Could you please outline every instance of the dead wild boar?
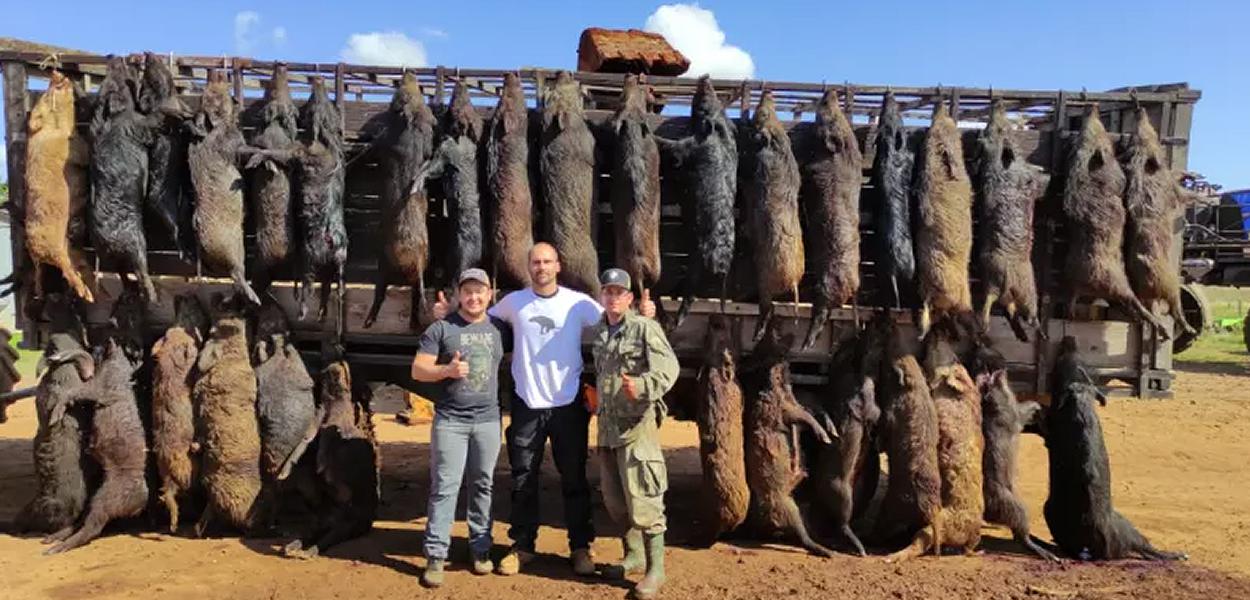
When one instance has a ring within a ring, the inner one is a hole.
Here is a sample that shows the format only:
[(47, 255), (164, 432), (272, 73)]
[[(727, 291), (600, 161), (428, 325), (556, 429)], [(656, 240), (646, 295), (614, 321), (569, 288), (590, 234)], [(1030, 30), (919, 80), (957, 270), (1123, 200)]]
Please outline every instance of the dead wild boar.
[(368, 399), (363, 397), (366, 388), (353, 388), (349, 365), (340, 359), (331, 363), (321, 372), (318, 392), (324, 417), (317, 435), (316, 463), (321, 482), (321, 492), (330, 507), (309, 537), (289, 543), (284, 549), (285, 556), (300, 558), (314, 558), (332, 546), (366, 534), (372, 527), (380, 500), (379, 487), (380, 454), (373, 432)]
[(981, 313), (983, 326), (988, 329), (991, 308), (997, 302), (1003, 305), (1010, 325), (1017, 338), (1026, 343), (1029, 339), (1024, 326), (1032, 327), (1042, 336), (1038, 319), (1038, 297), (1032, 261), (1034, 207), (1043, 197), (1050, 177), (1028, 164), (1013, 138), (1005, 108), (999, 99), (992, 101), (990, 122), (979, 136), (980, 221), (978, 226), (979, 254), (985, 297)]
[(894, 327), (890, 330), (880, 388), (881, 404), (888, 408), (882, 413), (889, 467), (887, 488), (875, 529), (875, 537), (883, 543), (893, 544), (901, 537), (909, 538), (928, 527), (935, 535), (941, 530), (942, 486), (938, 462), (938, 421), (937, 408), (929, 390), (929, 385), (915, 355), (914, 339)]
[(299, 353), (291, 339), (289, 324), (281, 306), (269, 297), (258, 311), (253, 354), (257, 384), (257, 412), (259, 419), (261, 447), (261, 475), (267, 483), (285, 479), (306, 448), (309, 435), (316, 427), (316, 408), (313, 395), (314, 383)]
[(1095, 402), (1105, 403), (1105, 396), (1092, 384), (1079, 355), (1075, 339), (1069, 335), (1062, 340), (1052, 375), (1052, 404), (1045, 409), (1042, 424), (1049, 460), (1049, 493), (1043, 509), (1044, 517), (1058, 547), (1070, 557), (1083, 560), (1106, 560), (1123, 559), (1135, 555), (1151, 560), (1185, 560), (1186, 554), (1157, 549), (1122, 515), (1112, 507), (1110, 466)]
[(412, 188), (424, 185), (425, 179), (441, 179), (444, 200), (448, 203), (450, 217), (454, 224), (455, 231), (454, 240), (447, 257), (444, 287), (448, 289), (455, 287), (459, 274), (466, 269), (479, 266), (482, 259), (483, 232), (479, 194), (478, 145), (482, 127), (481, 120), (470, 101), (467, 85), (461, 80), (456, 84), (451, 101), (440, 126), (440, 139), (432, 157), (417, 176)]
[[(648, 120), (648, 106), (654, 100), (649, 87), (639, 82), (638, 75), (625, 75), (619, 107), (610, 123), (614, 141), (610, 194), (613, 206), (615, 237), (615, 264), (629, 273), (639, 298), (643, 289), (652, 288), (658, 283), (661, 274), (660, 235), (661, 198), (659, 152), (652, 126)], [(656, 302), (657, 311), (662, 313), (664, 303)], [(663, 322), (662, 314), (656, 316)]]
[(567, 71), (561, 71), (543, 101), (541, 148), (539, 164), (546, 215), (545, 238), (555, 246), (561, 262), (560, 283), (565, 286), (596, 296), (598, 292), (598, 259), (593, 241), (595, 184), (595, 139), (585, 121), (581, 86)]
[(366, 329), (373, 325), (384, 301), (390, 279), (399, 278), (412, 287), (410, 325), (415, 329), (419, 324), (424, 305), (424, 273), (429, 262), (428, 218), (428, 199), (424, 184), (415, 185), (417, 173), (433, 153), (435, 117), (426, 103), (415, 74), (406, 71), (385, 115), (385, 130), (377, 144), (379, 164), (382, 170), (383, 188), (381, 198), (383, 238), (373, 302), (364, 323)]
[(199, 258), (211, 268), (227, 272), (233, 281), (235, 289), (254, 304), (259, 304), (259, 298), (247, 282), (245, 275), (243, 181), (238, 166), (238, 152), (246, 145), (238, 124), (235, 101), (230, 95), (230, 87), (218, 71), (212, 71), (191, 127), (192, 139), (188, 154), (192, 180), (196, 195), (195, 226), (199, 247)]
[[(288, 264), (294, 254), (295, 230), (291, 203), (292, 178), (287, 164), (266, 159), (262, 165), (248, 171), (250, 195), (255, 224), (258, 267), (254, 278), (256, 290), (267, 290), (276, 270)], [(286, 64), (280, 63), (274, 66), (273, 74), (266, 86), (259, 133), (252, 142), (255, 147), (272, 150), (289, 150), (297, 138), (297, 110), (291, 98)]]
[(736, 226), (734, 213), (737, 194), (738, 153), (736, 128), (727, 117), (709, 77), (705, 74), (700, 78), (692, 103), (689, 136), (676, 141), (655, 137), (657, 144), (673, 165), (681, 170), (680, 177), (684, 179), (683, 214), (694, 216), (685, 220), (693, 241), (683, 297), (674, 326), (681, 325), (690, 310), (700, 286), (708, 278), (719, 278), (722, 309), (726, 297), (729, 272), (734, 256)]
[[(35, 481), (35, 495), (21, 510), (15, 520), (18, 531), (56, 532), (75, 525), (86, 504), (89, 490), (98, 484), (98, 467), (85, 448), (84, 437), (91, 426), (92, 411), (84, 405), (70, 406), (70, 396), (94, 375), (95, 363), (85, 344), (83, 328), (78, 316), (75, 301), (58, 293), (50, 293), (44, 297), (41, 313), (49, 323), (50, 335), (36, 370), (40, 376), (35, 398), (38, 425), (33, 444), (33, 458)], [(64, 414), (54, 423), (51, 416), (63, 410)]]
[[(862, 185), (862, 155), (852, 126), (840, 107), (836, 92), (830, 90), (824, 94), (816, 110), (816, 135), (813, 158), (804, 165), (805, 201), (809, 231), (807, 250), (813, 255), (816, 275), (816, 291), (811, 324), (803, 344), (804, 348), (811, 348), (829, 320), (832, 309), (854, 300), (860, 284), (859, 269), (860, 190)], [(858, 308), (854, 310), (858, 324)]]
[(149, 302), (155, 298), (156, 290), (148, 272), (147, 247), (143, 224), (143, 206), (148, 175), (148, 150), (161, 119), (160, 115), (143, 116), (136, 111), (135, 91), (139, 83), (123, 57), (111, 57), (109, 61), (105, 78), (100, 85), (90, 129), (92, 137), (90, 224), (94, 248), (102, 257), (118, 260), (121, 271), (135, 273)]
[(34, 267), (34, 293), (37, 298), (43, 295), (42, 265), (51, 265), (59, 270), (73, 292), (89, 303), (94, 297), (82, 275), (88, 271), (86, 261), (79, 249), (71, 247), (70, 222), (85, 218), (88, 189), (89, 146), (75, 128), (75, 94), (72, 82), (58, 71), (53, 70), (47, 91), (39, 98), (29, 116), (26, 172), (25, 225), (26, 245)]
[(866, 360), (867, 344), (872, 343), (869, 333), (865, 332), (858, 337), (843, 342), (833, 360), (835, 375), (826, 389), (795, 392), (806, 397), (800, 403), (819, 406), (839, 434), (839, 439), (821, 448), (815, 458), (812, 476), (817, 491), (816, 496), (830, 515), (841, 536), (862, 556), (867, 556), (863, 544), (850, 526), (853, 519), (865, 510), (875, 488), (872, 478), (879, 476), (872, 463), (876, 456), (873, 434), (881, 413), (876, 401), (876, 380), (879, 361)]
[[(147, 449), (144, 428), (135, 394), (134, 375), (140, 363), (132, 362), (115, 337), (109, 337), (102, 361), (97, 366), (93, 377), (69, 395), (68, 404), (82, 403), (93, 407), (90, 454), (103, 469), (103, 480), (92, 496), (86, 513), (78, 527), (68, 526), (49, 536), (44, 542), (54, 544), (43, 553), (56, 554), (82, 546), (97, 537), (110, 521), (136, 516), (147, 506), (148, 488), (145, 475)], [(52, 411), (50, 422), (55, 424), (61, 421), (69, 406), (62, 404)]]
[(972, 312), (969, 273), (972, 245), (972, 188), (965, 166), (960, 135), (955, 122), (949, 115), (944, 101), (939, 101), (935, 109), (917, 170), (913, 192), (916, 196), (917, 220), (915, 243), (917, 274), (922, 305), (919, 325), (921, 337), (928, 332), (934, 312), (942, 315)]
[(914, 156), (893, 92), (886, 92), (878, 125), (871, 179), (875, 196), (873, 210), (878, 236), (878, 273), (883, 282), (888, 282), (893, 295), (892, 300), (896, 308), (902, 308), (904, 293), (909, 299), (914, 292), (915, 260), (912, 232), (911, 190)]
[(153, 452), (161, 481), (159, 496), (169, 514), (171, 534), (176, 530), (179, 519), (179, 497), (192, 489), (198, 478), (198, 445), (195, 439), (195, 419), (192, 395), (196, 374), (195, 364), (209, 326), (208, 316), (193, 293), (175, 297), (175, 319), (162, 338), (152, 348), (153, 369), (152, 424)]
[(492, 279), (501, 288), (522, 288), (529, 285), (528, 252), (533, 243), (533, 205), (529, 173), (528, 112), (520, 79), (515, 73), (506, 73), (502, 94), (489, 123), (485, 143), (486, 218), (490, 235), (489, 250)]
[(998, 369), (977, 376), (982, 399), (982, 430), (985, 444), (982, 465), (984, 502), (985, 506), (984, 521), (1010, 527), (1015, 541), (1037, 556), (1052, 561), (1058, 560), (1053, 554), (1035, 543), (1030, 534), (1028, 511), (1016, 488), (1019, 435), (1025, 426), (1033, 422), (1041, 407), (1037, 402), (1017, 400), (1011, 388), (1005, 369)]
[(232, 527), (243, 530), (251, 529), (255, 521), (255, 505), (261, 488), (260, 465), (260, 436), (256, 411), (257, 389), (256, 376), (249, 359), (244, 320), (235, 297), (227, 301), (217, 296), (213, 302), (214, 322), (208, 338), (197, 360), (198, 377), (193, 388), (193, 400), (202, 429), (200, 442), (202, 483), (207, 494), (208, 503), (196, 526), (196, 535), (202, 537), (211, 522), (222, 518)]
[(756, 340), (761, 339), (773, 316), (773, 298), (784, 293), (791, 293), (797, 306), (798, 285), (805, 268), (804, 246), (799, 216), (798, 198), (800, 175), (787, 132), (777, 116), (771, 91), (765, 90), (753, 115), (750, 179), (744, 190), (745, 204), (749, 213), (750, 233), (759, 292), (760, 316), (755, 335)]
[(941, 502), (940, 517), (918, 532), (909, 546), (889, 556), (888, 561), (901, 561), (930, 551), (940, 556), (942, 546), (957, 546), (970, 555), (979, 544), (984, 506), (982, 471), (983, 439), (982, 428), (981, 399), (976, 384), (962, 365), (958, 363), (954, 351), (935, 328), (926, 339), (927, 355), (937, 354), (943, 357), (929, 374), (930, 393), (936, 409), (938, 429), (936, 450), (941, 486)]
[[(190, 174), (187, 167), (188, 140), (181, 122), (167, 123), (155, 132), (149, 152), (149, 166), (145, 204), (149, 212), (155, 215), (183, 256), (190, 256), (194, 251), (195, 242), (191, 230), (192, 210)], [(144, 115), (157, 115), (165, 106), (181, 112), (188, 112), (179, 97), (172, 73), (166, 61), (151, 52), (144, 52), (143, 85), (138, 97), (138, 108)]]
[(1123, 171), (1117, 161), (1110, 140), (1100, 119), (1097, 105), (1090, 105), (1080, 135), (1071, 150), (1064, 192), (1063, 209), (1067, 221), (1068, 247), (1064, 270), (1067, 275), (1069, 316), (1074, 318), (1077, 302), (1085, 297), (1098, 298), (1130, 308), (1137, 316), (1150, 322), (1163, 339), (1170, 339), (1171, 334), (1134, 294), (1128, 280), (1123, 253), (1126, 218), (1123, 197), (1126, 180)]
[(1186, 333), (1195, 334), (1195, 330), (1186, 321), (1180, 298), (1179, 247), (1174, 244), (1175, 227), (1183, 209), (1183, 192), (1173, 171), (1169, 168), (1157, 134), (1144, 108), (1137, 108), (1137, 131), (1128, 148), (1126, 159), (1126, 186), (1124, 200), (1127, 210), (1127, 235), (1125, 256), (1129, 281), (1137, 297), (1147, 309), (1153, 311), (1158, 303), (1164, 303), (1175, 321)]
[(705, 347), (705, 358), (700, 397), (696, 419), (698, 427), (706, 508), (705, 517), (708, 522), (701, 541), (710, 546), (720, 535), (734, 530), (744, 522), (749, 508), (750, 493), (745, 472), (743, 418), (743, 393), (737, 377), (737, 357), (735, 335), (728, 318), (723, 315), (710, 315)]
[(298, 201), (298, 223), (302, 238), (301, 284), (298, 295), (300, 307), (299, 318), (306, 316), (306, 299), (316, 278), (321, 278), (319, 319), (323, 321), (327, 314), (332, 283), (337, 282), (339, 303), (345, 292), (344, 271), (347, 258), (348, 242), (344, 219), (345, 166), (340, 113), (328, 96), (323, 78), (311, 77), (312, 94), (300, 111), (300, 125), (303, 135), (297, 179)]
[(790, 382), (789, 367), (784, 355), (793, 342), (793, 335), (779, 336), (775, 327), (770, 327), (751, 360), (754, 365), (750, 394), (752, 399), (747, 408), (745, 459), (747, 481), (750, 492), (749, 519), (758, 535), (767, 538), (781, 536), (788, 537), (813, 554), (830, 558), (834, 553), (815, 541), (809, 534), (798, 506), (792, 495), (795, 488), (806, 476), (799, 457), (798, 425), (807, 425), (825, 445), (831, 443), (830, 435), (837, 435), (836, 431), (829, 432), (795, 400)]

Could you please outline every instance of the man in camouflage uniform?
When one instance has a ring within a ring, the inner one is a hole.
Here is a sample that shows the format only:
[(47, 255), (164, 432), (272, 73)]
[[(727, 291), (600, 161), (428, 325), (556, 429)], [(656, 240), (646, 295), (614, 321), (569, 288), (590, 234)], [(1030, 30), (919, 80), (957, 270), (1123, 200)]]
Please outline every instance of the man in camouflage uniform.
[(646, 575), (634, 588), (634, 597), (643, 599), (654, 598), (664, 580), (663, 554), (666, 525), (663, 501), (667, 483), (667, 473), (657, 431), (666, 410), (662, 397), (674, 385), (680, 367), (663, 331), (656, 321), (636, 314), (630, 307), (633, 300), (630, 276), (621, 269), (609, 269), (602, 274), (600, 301), (604, 309), (603, 319), (592, 329), (593, 350), (598, 398), (598, 455), (604, 504), (613, 520), (626, 529), (623, 539), (625, 556), (617, 574), (621, 576), (646, 570)]

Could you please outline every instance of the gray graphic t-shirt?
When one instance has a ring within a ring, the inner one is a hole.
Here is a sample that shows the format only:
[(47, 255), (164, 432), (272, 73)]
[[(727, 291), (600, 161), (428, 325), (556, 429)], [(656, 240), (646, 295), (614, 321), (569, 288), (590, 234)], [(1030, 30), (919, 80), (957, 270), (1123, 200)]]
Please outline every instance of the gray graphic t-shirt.
[(498, 318), (492, 317), (477, 323), (468, 323), (457, 311), (430, 325), (420, 338), (418, 353), (436, 356), (436, 364), (443, 365), (450, 363), (454, 354), (459, 351), (461, 360), (469, 364), (469, 375), (462, 379), (446, 379), (434, 384), (431, 398), (439, 415), (463, 422), (482, 422), (500, 419), (498, 395), (499, 366), (504, 354), (511, 349), (511, 328)]

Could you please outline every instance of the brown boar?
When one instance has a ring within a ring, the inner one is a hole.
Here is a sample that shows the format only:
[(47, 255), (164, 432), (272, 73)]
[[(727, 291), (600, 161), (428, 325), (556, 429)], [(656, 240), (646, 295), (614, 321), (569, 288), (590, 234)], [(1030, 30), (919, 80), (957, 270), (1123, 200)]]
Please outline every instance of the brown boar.
[(1158, 303), (1165, 303), (1173, 319), (1189, 334), (1197, 333), (1186, 321), (1180, 298), (1179, 246), (1174, 241), (1175, 228), (1182, 211), (1182, 190), (1173, 171), (1169, 168), (1157, 134), (1144, 108), (1137, 108), (1137, 131), (1127, 151), (1125, 203), (1127, 210), (1127, 235), (1125, 255), (1129, 280), (1134, 292), (1143, 305), (1153, 311)]
[(330, 547), (366, 534), (372, 527), (380, 500), (380, 455), (373, 428), (366, 387), (354, 387), (349, 366), (345, 361), (337, 360), (329, 363), (320, 375), (318, 395), (324, 416), (317, 436), (316, 464), (321, 483), (321, 493), (330, 508), (323, 514), (311, 535), (304, 539), (291, 542), (283, 549), (286, 556), (300, 558), (316, 557)]
[(528, 112), (519, 76), (514, 73), (506, 73), (502, 93), (488, 126), (485, 144), (485, 160), (486, 204), (483, 211), (486, 218), (490, 235), (488, 249), (493, 281), (501, 288), (522, 288), (529, 285), (528, 252), (533, 243), (533, 205), (529, 173)]
[(758, 345), (752, 358), (754, 384), (750, 392), (754, 400), (748, 405), (745, 454), (746, 476), (750, 494), (749, 519), (758, 535), (767, 538), (782, 536), (790, 538), (813, 554), (826, 557), (832, 556), (833, 552), (816, 542), (809, 534), (798, 506), (791, 493), (806, 476), (799, 456), (798, 425), (807, 425), (824, 444), (831, 443), (830, 435), (837, 435), (836, 431), (828, 432), (794, 398), (790, 380), (789, 365), (785, 358), (786, 351), (793, 343), (793, 335), (779, 336), (774, 326), (767, 330), (764, 342)]
[(705, 345), (705, 358), (700, 399), (696, 419), (698, 425), (706, 507), (707, 527), (703, 541), (710, 545), (721, 535), (737, 528), (746, 519), (750, 496), (745, 470), (743, 422), (743, 394), (737, 378), (736, 337), (728, 318), (722, 315), (711, 315)]
[(196, 526), (196, 536), (203, 536), (208, 526), (216, 519), (223, 519), (232, 527), (245, 530), (252, 528), (255, 518), (255, 505), (261, 488), (260, 465), (260, 436), (256, 410), (257, 388), (255, 372), (250, 364), (244, 320), (234, 298), (227, 302), (218, 297), (214, 299), (215, 322), (197, 361), (199, 376), (193, 388), (193, 398), (202, 427), (200, 442), (202, 461), (202, 483), (207, 493), (208, 503)]
[(175, 531), (179, 520), (178, 496), (191, 490), (198, 478), (198, 445), (195, 439), (195, 419), (192, 395), (196, 375), (195, 364), (209, 326), (207, 315), (194, 295), (188, 294), (175, 297), (175, 321), (152, 349), (153, 367), (152, 423), (153, 451), (161, 482), (159, 497), (169, 513), (171, 533)]
[(84, 403), (94, 407), (90, 450), (93, 458), (103, 467), (104, 476), (99, 488), (93, 493), (86, 513), (77, 529), (69, 526), (49, 536), (44, 543), (54, 543), (43, 553), (56, 554), (82, 546), (98, 536), (110, 521), (135, 516), (142, 512), (148, 502), (148, 488), (145, 478), (145, 470), (147, 450), (144, 430), (132, 380), (140, 364), (129, 359), (115, 337), (110, 336), (103, 357), (92, 378), (68, 396), (68, 403), (55, 408), (49, 420), (54, 424), (60, 422), (69, 404)]
[[(802, 347), (811, 348), (828, 322), (832, 309), (854, 300), (860, 284), (859, 269), (860, 192), (862, 184), (862, 156), (852, 125), (841, 109), (836, 92), (828, 90), (817, 105), (814, 156), (803, 168), (808, 229), (807, 250), (813, 254), (816, 279), (816, 293), (813, 305), (813, 317)], [(855, 319), (858, 326), (858, 310), (856, 306)]]
[[(256, 271), (256, 289), (266, 290), (276, 270), (286, 265), (293, 256), (294, 220), (291, 203), (292, 180), (288, 165), (267, 159), (259, 168), (249, 169), (250, 200), (255, 220), (257, 255), (259, 267)], [(259, 149), (284, 150), (292, 148), (297, 136), (297, 110), (291, 98), (286, 64), (275, 64), (272, 77), (267, 83), (263, 102), (261, 131), (252, 143)]]
[[(979, 543), (984, 505), (982, 470), (983, 439), (980, 395), (975, 384), (963, 366), (955, 361), (954, 351), (940, 335), (929, 334), (928, 353), (944, 357), (929, 375), (929, 384), (937, 415), (938, 431), (936, 450), (941, 486), (941, 517), (919, 531), (909, 546), (891, 555), (887, 560), (900, 561), (931, 551), (940, 556), (942, 546), (958, 546), (970, 555)], [(947, 346), (940, 349), (934, 346)]]
[(889, 467), (887, 488), (875, 529), (875, 537), (883, 543), (893, 543), (902, 536), (911, 536), (927, 528), (935, 539), (940, 539), (941, 526), (942, 486), (938, 463), (938, 421), (937, 408), (930, 393), (928, 383), (914, 353), (914, 340), (894, 327), (890, 332), (881, 382), (884, 429)]
[(596, 296), (598, 292), (598, 260), (593, 241), (595, 198), (595, 140), (585, 120), (581, 87), (567, 71), (561, 71), (545, 98), (543, 104), (540, 170), (546, 213), (545, 237), (556, 247), (561, 263), (560, 281), (562, 285)]
[(771, 92), (765, 89), (753, 117), (750, 180), (744, 191), (749, 218), (761, 313), (754, 338), (760, 340), (767, 329), (774, 312), (773, 299), (782, 293), (791, 292), (797, 308), (799, 283), (805, 268), (804, 247), (799, 216), (798, 198), (800, 176), (787, 131), (778, 118)]
[(192, 179), (197, 199), (195, 211), (195, 227), (200, 250), (199, 258), (211, 268), (228, 272), (236, 289), (254, 304), (259, 304), (259, 298), (249, 285), (245, 276), (243, 182), (237, 163), (237, 154), (245, 145), (238, 123), (235, 101), (231, 98), (229, 84), (214, 70), (210, 77), (192, 126), (193, 137), (188, 154)]
[[(612, 167), (612, 182), (610, 190), (614, 216), (616, 265), (629, 273), (635, 286), (639, 298), (643, 289), (654, 287), (661, 276), (660, 235), (661, 202), (659, 149), (648, 117), (648, 105), (654, 101), (649, 87), (640, 83), (638, 75), (625, 76), (619, 107), (609, 124), (615, 140)], [(656, 302), (656, 307), (661, 314), (664, 302)], [(663, 322), (662, 314), (656, 316)]]
[(943, 101), (936, 104), (917, 169), (913, 192), (916, 196), (917, 220), (915, 243), (917, 274), (922, 305), (919, 325), (921, 337), (928, 332), (934, 312), (942, 315), (972, 312), (969, 273), (972, 245), (972, 187), (965, 167), (960, 134)]
[(80, 251), (70, 245), (70, 221), (85, 218), (88, 187), (89, 146), (75, 128), (75, 96), (72, 82), (58, 71), (53, 71), (46, 91), (38, 100), (29, 116), (26, 173), (25, 225), (26, 246), (34, 266), (34, 294), (42, 297), (42, 265), (56, 266), (76, 294), (87, 302), (93, 302), (93, 296), (83, 276), (87, 269), (86, 261)]
[(990, 121), (978, 138), (980, 154), (979, 174), (980, 184), (979, 260), (985, 295), (981, 313), (983, 326), (988, 330), (991, 308), (997, 302), (1003, 305), (1014, 333), (1022, 341), (1029, 341), (1023, 325), (1034, 328), (1044, 338), (1044, 333), (1039, 328), (1037, 291), (1032, 262), (1034, 206), (1043, 198), (1050, 177), (1027, 163), (1010, 131), (1011, 127), (1002, 102), (996, 98), (992, 103)]
[(1150, 322), (1164, 339), (1170, 339), (1170, 333), (1134, 294), (1128, 280), (1123, 253), (1126, 214), (1123, 199), (1126, 178), (1114, 154), (1111, 142), (1100, 119), (1097, 104), (1090, 104), (1081, 132), (1071, 151), (1064, 191), (1063, 208), (1067, 222), (1068, 246), (1064, 270), (1067, 275), (1069, 317), (1074, 317), (1078, 301), (1085, 297), (1100, 298), (1112, 303), (1128, 307), (1137, 316)]
[(386, 297), (386, 289), (392, 279), (398, 277), (412, 288), (410, 326), (415, 329), (419, 325), (424, 306), (424, 273), (429, 262), (428, 215), (428, 199), (424, 184), (416, 185), (418, 172), (433, 153), (435, 117), (426, 103), (415, 74), (405, 72), (387, 110), (384, 136), (378, 141), (379, 164), (384, 174), (381, 198), (383, 238), (373, 302), (364, 322), (366, 329), (372, 326)]

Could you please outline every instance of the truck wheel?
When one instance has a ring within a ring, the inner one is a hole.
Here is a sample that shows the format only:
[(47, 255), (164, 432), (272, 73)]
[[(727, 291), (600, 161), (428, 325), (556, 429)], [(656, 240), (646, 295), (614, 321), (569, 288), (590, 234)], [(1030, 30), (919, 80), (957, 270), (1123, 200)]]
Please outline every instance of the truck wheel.
[(1185, 319), (1197, 332), (1196, 334), (1185, 333), (1179, 324), (1174, 326), (1173, 347), (1173, 354), (1180, 354), (1192, 345), (1211, 323), (1212, 319), (1210, 309), (1205, 295), (1197, 284), (1186, 284), (1181, 287), (1180, 291), (1182, 308)]
[(1248, 311), (1244, 320), (1243, 321), (1243, 340), (1247, 350), (1247, 352), (1250, 352), (1250, 311)]

